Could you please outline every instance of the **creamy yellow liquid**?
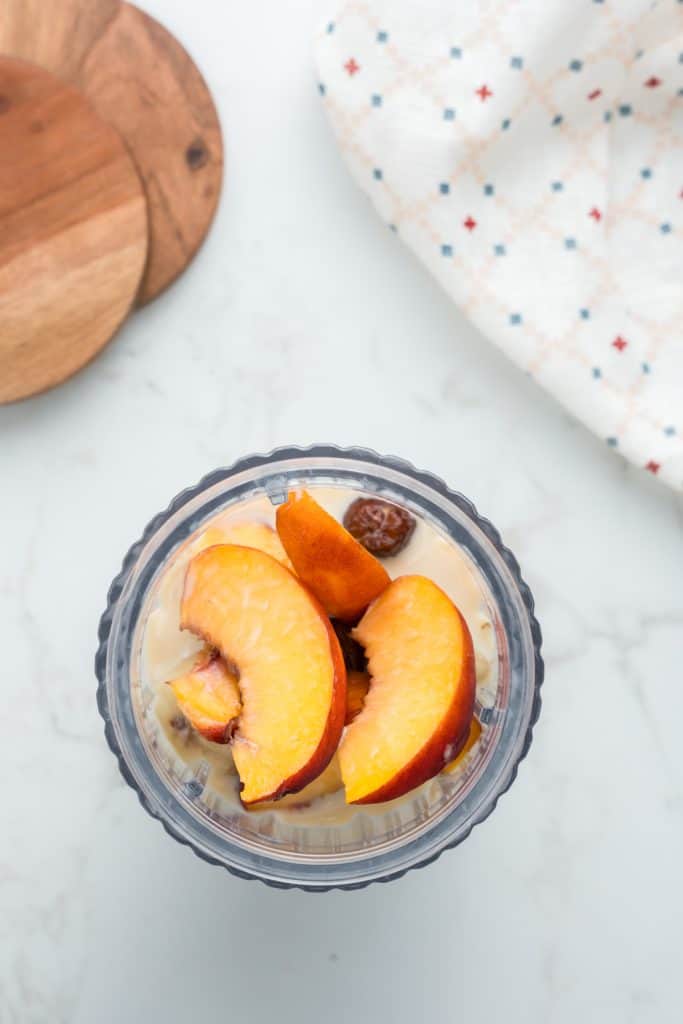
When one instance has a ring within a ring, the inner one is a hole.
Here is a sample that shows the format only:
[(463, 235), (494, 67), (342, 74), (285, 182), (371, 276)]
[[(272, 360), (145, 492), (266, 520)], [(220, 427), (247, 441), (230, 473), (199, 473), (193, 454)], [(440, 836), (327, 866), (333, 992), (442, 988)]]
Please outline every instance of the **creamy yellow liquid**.
[[(144, 630), (142, 646), (142, 670), (145, 681), (155, 693), (155, 711), (169, 756), (179, 759), (204, 782), (207, 801), (222, 814), (242, 808), (238, 798), (239, 785), (229, 746), (209, 743), (182, 722), (173, 693), (166, 683), (190, 668), (203, 645), (192, 634), (179, 630), (180, 600), (187, 564), (199, 547), (204, 530), (244, 522), (259, 522), (275, 526), (275, 508), (266, 495), (248, 500), (216, 516), (183, 546), (160, 578)], [(466, 554), (430, 524), (420, 520), (406, 548), (396, 556), (381, 561), (392, 578), (408, 574), (419, 574), (429, 577), (445, 591), (463, 614), (471, 632), (476, 656), (477, 702), (480, 707), (491, 707), (495, 702), (497, 683), (497, 655), (494, 631), (485, 598)], [(301, 793), (290, 795), (276, 805), (248, 811), (250, 815), (269, 813), (300, 824), (339, 825), (359, 810), (345, 804), (343, 790), (321, 796), (319, 792), (331, 778), (338, 782), (334, 761), (327, 773)], [(323, 507), (340, 521), (351, 502), (364, 493), (347, 488), (311, 485), (306, 488)], [(384, 813), (399, 801), (376, 806)], [(366, 807), (363, 812), (372, 813), (372, 807)]]

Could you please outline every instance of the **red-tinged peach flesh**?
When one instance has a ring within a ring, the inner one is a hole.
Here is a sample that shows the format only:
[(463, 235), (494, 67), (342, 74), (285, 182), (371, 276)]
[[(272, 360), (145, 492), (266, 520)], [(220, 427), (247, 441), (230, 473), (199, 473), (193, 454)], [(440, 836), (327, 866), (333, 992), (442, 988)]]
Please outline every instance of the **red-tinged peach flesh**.
[(397, 798), (438, 774), (466, 743), (473, 714), (475, 694), (475, 669), (472, 639), (463, 617), (444, 592), (434, 583), (423, 576), (406, 576), (393, 581), (368, 610), (353, 634), (365, 648), (372, 682), (362, 711), (348, 727), (338, 750), (347, 803), (375, 803)]
[(232, 747), (235, 764), (242, 784), (241, 798), (245, 806), (301, 790), (326, 768), (338, 745), (345, 717), (346, 675), (338, 640), (322, 608), (304, 586), (274, 558), (253, 548), (220, 544), (200, 552), (189, 562), (181, 605), (181, 626), (201, 637), (237, 666), (243, 707)]
[(240, 692), (237, 679), (219, 655), (205, 652), (191, 671), (169, 682), (174, 693), (180, 710), (195, 730), (206, 739), (218, 743), (227, 743), (230, 739), (241, 710)]
[(318, 599), (330, 616), (349, 622), (355, 622), (371, 602), (388, 586), (390, 579), (382, 564), (355, 540), (352, 535), (305, 491), (291, 493), (287, 502), (278, 508), (276, 518), (278, 534), (298, 576)]

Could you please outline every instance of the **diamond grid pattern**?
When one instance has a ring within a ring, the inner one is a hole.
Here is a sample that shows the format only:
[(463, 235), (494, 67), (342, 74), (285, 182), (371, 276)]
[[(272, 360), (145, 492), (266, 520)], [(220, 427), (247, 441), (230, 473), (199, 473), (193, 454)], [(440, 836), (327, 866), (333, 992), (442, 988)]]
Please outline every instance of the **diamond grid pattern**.
[[(571, 5), (572, 34), (566, 30), (567, 7), (558, 14), (543, 0), (493, 0), (487, 5), (464, 1), (454, 14), (448, 0), (427, 0), (418, 17), (408, 0), (347, 0), (335, 21), (335, 34), (323, 33), (317, 52), (325, 104), (352, 172), (385, 218), (426, 263), (463, 310), (489, 336), (609, 443), (677, 488), (683, 488), (683, 424), (683, 291), (678, 284), (683, 257), (683, 181), (672, 187), (683, 146), (683, 115), (680, 92), (683, 81), (683, 4), (662, 0), (654, 12), (648, 0), (622, 0), (618, 13), (610, 4)], [(646, 254), (648, 288), (623, 288), (630, 270), (634, 274)], [(619, 245), (626, 225), (639, 241), (624, 253)], [(634, 340), (621, 350), (610, 346), (619, 334)], [(362, 68), (350, 77), (343, 65), (353, 58)], [(662, 358), (669, 369), (664, 379), (656, 371)], [(669, 182), (666, 194), (654, 185), (659, 179)], [(371, 72), (363, 84), (364, 64)]]

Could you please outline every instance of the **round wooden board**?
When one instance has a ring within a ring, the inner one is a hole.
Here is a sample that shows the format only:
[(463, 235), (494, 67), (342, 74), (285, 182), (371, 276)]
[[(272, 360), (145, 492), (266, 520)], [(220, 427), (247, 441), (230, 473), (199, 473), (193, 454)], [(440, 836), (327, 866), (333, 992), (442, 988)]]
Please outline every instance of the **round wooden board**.
[(150, 224), (150, 246), (148, 264), (137, 301), (140, 306), (155, 298), (182, 273), (200, 247), (210, 227), (220, 196), (223, 172), (223, 149), (220, 125), (210, 91), (190, 56), (164, 27), (132, 5), (118, 0), (33, 0), (0, 0), (0, 52), (18, 55), (49, 67), (81, 88), (101, 117), (115, 126), (128, 144), (147, 192)]
[(0, 54), (30, 61), (67, 79), (74, 79), (90, 49), (109, 23), (119, 12), (121, 0), (0, 0)]
[(98, 117), (78, 90), (30, 63), (2, 57), (0, 69), (0, 404), (24, 398), (59, 384), (89, 362), (112, 337), (133, 306), (146, 263), (148, 233), (145, 194), (134, 165), (118, 133)]
[(138, 301), (142, 305), (156, 297), (182, 273), (202, 244), (213, 219), (220, 196), (223, 172), (223, 152), (221, 128), (211, 94), (195, 64), (173, 36), (156, 21), (129, 3), (120, 3), (119, 11), (90, 49), (76, 80), (99, 114), (115, 126), (128, 143), (147, 191), (150, 225), (150, 254)]

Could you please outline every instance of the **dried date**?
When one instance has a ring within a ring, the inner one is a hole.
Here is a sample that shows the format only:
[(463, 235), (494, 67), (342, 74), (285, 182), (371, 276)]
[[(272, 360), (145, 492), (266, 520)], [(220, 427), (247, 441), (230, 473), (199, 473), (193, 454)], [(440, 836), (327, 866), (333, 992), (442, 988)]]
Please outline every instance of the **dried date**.
[(359, 498), (350, 505), (344, 516), (344, 526), (371, 554), (381, 557), (395, 556), (406, 547), (416, 526), (415, 518), (406, 510), (385, 500)]

